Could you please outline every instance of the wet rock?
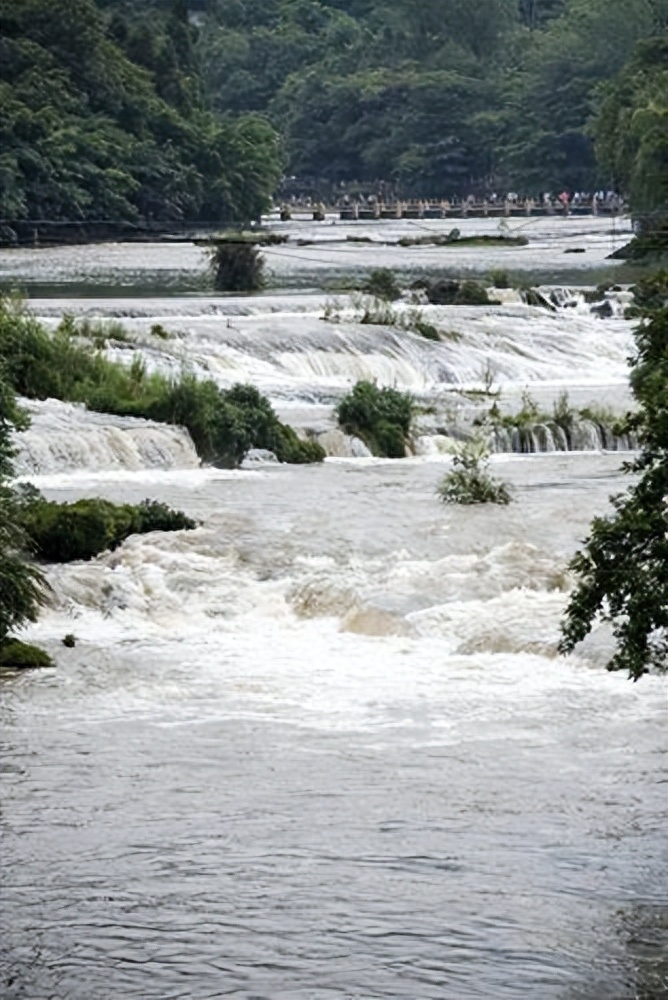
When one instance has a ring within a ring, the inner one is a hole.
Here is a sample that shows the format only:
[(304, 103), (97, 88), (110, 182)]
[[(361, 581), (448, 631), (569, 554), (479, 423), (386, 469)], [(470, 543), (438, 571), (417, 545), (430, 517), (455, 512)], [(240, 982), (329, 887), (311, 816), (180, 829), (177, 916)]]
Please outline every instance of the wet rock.
[(545, 296), (534, 288), (527, 287), (520, 289), (520, 293), (523, 300), (527, 305), (540, 308), (547, 309), (552, 312), (556, 312), (556, 306)]
[(357, 437), (346, 434), (339, 429), (331, 429), (317, 435), (317, 441), (324, 449), (327, 455), (331, 457), (359, 458), (372, 456), (369, 448)]
[(600, 303), (592, 305), (590, 309), (591, 313), (601, 318), (611, 318), (614, 314), (613, 306), (610, 301), (607, 299)]
[(250, 449), (246, 455), (242, 464), (242, 468), (259, 464), (274, 463), (279, 462), (274, 452), (267, 449)]

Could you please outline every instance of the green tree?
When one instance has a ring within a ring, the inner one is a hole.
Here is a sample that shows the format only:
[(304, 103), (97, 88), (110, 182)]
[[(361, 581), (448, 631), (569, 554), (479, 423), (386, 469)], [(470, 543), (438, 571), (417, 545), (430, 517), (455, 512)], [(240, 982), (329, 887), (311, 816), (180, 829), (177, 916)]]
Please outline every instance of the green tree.
[(597, 165), (588, 124), (597, 102), (597, 87), (620, 71), (639, 39), (649, 36), (656, 28), (654, 0), (566, 0), (562, 16), (548, 20), (544, 30), (531, 33), (518, 51), (515, 68), (506, 87), (506, 105), (500, 115), (505, 127), (500, 133), (499, 159), (512, 182), (537, 190), (562, 186), (580, 190), (593, 188), (597, 180)]
[(336, 411), (339, 424), (346, 433), (359, 437), (377, 457), (404, 458), (409, 440), (410, 426), (413, 414), (413, 400), (410, 395), (389, 387), (380, 388), (374, 383), (360, 380), (347, 395), (339, 402)]
[(647, 226), (668, 215), (668, 34), (639, 43), (630, 59), (621, 72), (603, 91), (604, 96), (593, 128), (599, 162), (613, 184), (619, 185), (629, 194), (633, 213)]
[(624, 466), (625, 471), (638, 475), (636, 483), (623, 494), (612, 497), (614, 515), (594, 518), (589, 536), (569, 566), (578, 578), (562, 624), (561, 652), (569, 652), (590, 632), (597, 617), (612, 624), (617, 650), (607, 666), (611, 670), (624, 669), (635, 681), (650, 668), (666, 670), (668, 666), (668, 526), (666, 518), (668, 491), (668, 304), (664, 295), (662, 307), (648, 312), (635, 331), (636, 354), (632, 361), (631, 387), (640, 410), (628, 419), (629, 427), (637, 433), (642, 446), (638, 458)]
[(196, 33), (181, 2), (158, 8), (111, 2), (101, 11), (92, 0), (0, 0), (0, 217), (21, 219), (141, 221), (168, 220), (248, 222), (266, 210), (283, 166), (276, 135), (266, 121), (253, 117), (216, 119), (204, 105), (195, 49)]
[(20, 526), (19, 506), (15, 492), (11, 486), (13, 448), (12, 436), (15, 431), (26, 428), (29, 422), (26, 413), (17, 406), (15, 395), (0, 371), (0, 647), (6, 643), (9, 633), (15, 631), (36, 618), (39, 607), (45, 602), (48, 589), (42, 573), (29, 560), (26, 554), (27, 542), (25, 534)]

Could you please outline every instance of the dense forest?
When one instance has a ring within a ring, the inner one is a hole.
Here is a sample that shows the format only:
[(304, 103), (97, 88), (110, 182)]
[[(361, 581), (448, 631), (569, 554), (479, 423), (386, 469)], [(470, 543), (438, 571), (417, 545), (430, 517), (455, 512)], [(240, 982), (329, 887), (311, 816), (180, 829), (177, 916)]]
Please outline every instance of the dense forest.
[(189, 0), (0, 0), (0, 217), (11, 218), (246, 221), (261, 214), (284, 172), (298, 177), (303, 189), (330, 195), (344, 184), (371, 188), (380, 180), (403, 194), (440, 196), (509, 189), (535, 194), (548, 189), (592, 190), (596, 186), (618, 186), (631, 195), (638, 212), (666, 204), (666, 40), (668, 0)]
[(265, 119), (256, 115), (214, 116), (206, 107), (196, 63), (196, 31), (189, 22), (187, 3), (177, 2), (151, 10), (147, 4), (116, 3), (97, 6), (89, 0), (0, 0), (0, 215), (6, 219), (105, 220), (251, 219), (261, 213), (282, 172), (277, 135)]

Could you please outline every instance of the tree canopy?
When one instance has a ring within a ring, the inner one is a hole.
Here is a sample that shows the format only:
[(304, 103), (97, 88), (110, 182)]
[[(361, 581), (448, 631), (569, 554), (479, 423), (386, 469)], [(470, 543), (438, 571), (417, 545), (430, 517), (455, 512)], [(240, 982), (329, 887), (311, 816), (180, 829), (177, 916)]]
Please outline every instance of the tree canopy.
[(39, 606), (45, 602), (48, 588), (41, 571), (26, 559), (27, 538), (21, 526), (17, 495), (11, 484), (13, 471), (12, 460), (14, 453), (12, 437), (15, 430), (24, 429), (28, 424), (28, 416), (17, 404), (14, 392), (0, 369), (0, 648), (6, 641), (9, 633), (36, 619)]
[(628, 191), (634, 213), (647, 227), (668, 215), (668, 35), (641, 41), (620, 74), (603, 88), (603, 100), (594, 128), (597, 154), (603, 168), (608, 172), (614, 183), (622, 186)]
[(636, 355), (632, 360), (631, 387), (640, 410), (628, 419), (629, 427), (637, 433), (641, 446), (639, 457), (625, 465), (625, 470), (638, 476), (636, 483), (625, 493), (612, 498), (614, 515), (594, 518), (589, 536), (570, 564), (578, 581), (569, 603), (562, 629), (561, 651), (570, 652), (590, 631), (597, 617), (611, 623), (617, 646), (609, 665), (610, 670), (625, 669), (635, 681), (650, 668), (668, 670), (668, 454), (668, 273), (641, 284), (637, 294), (644, 318), (635, 331)]
[(206, 108), (195, 60), (196, 31), (188, 21), (187, 5), (176, 0), (166, 9), (155, 10), (118, 1), (99, 9), (92, 0), (0, 0), (0, 217), (63, 220), (248, 220), (259, 216), (279, 178), (281, 163), (277, 135), (261, 116), (214, 117)]
[(582, 190), (608, 181), (609, 168), (597, 169), (590, 121), (598, 106), (600, 85), (621, 71), (638, 42), (666, 31), (668, 0), (438, 0), (265, 0), (261, 3), (221, 0), (212, 6), (197, 43), (205, 88), (213, 107), (221, 111), (264, 112), (283, 135), (291, 173), (335, 182), (384, 180), (396, 182), (405, 193), (447, 195), (495, 185), (538, 191), (559, 186)]
[(665, 65), (668, 0), (211, 0), (192, 17), (191, 0), (0, 0), (0, 219), (244, 222), (261, 215), (286, 166), (288, 174), (319, 181), (333, 189), (342, 182), (388, 181), (404, 195), (435, 196), (513, 189), (535, 194), (550, 189), (590, 190), (597, 185), (621, 184), (643, 212), (650, 201), (665, 204)]

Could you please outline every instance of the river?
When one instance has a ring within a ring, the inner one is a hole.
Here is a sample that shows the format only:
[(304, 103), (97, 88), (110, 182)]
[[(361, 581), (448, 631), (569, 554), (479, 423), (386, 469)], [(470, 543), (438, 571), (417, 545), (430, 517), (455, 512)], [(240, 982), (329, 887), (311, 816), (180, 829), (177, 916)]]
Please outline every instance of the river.
[[(612, 638), (601, 628), (571, 657), (556, 655), (560, 618), (571, 583), (565, 565), (594, 517), (625, 484), (620, 455), (593, 438), (585, 451), (492, 455), (492, 471), (511, 483), (515, 500), (508, 507), (446, 508), (434, 491), (449, 466), (448, 442), (489, 399), (480, 396), (482, 369), (491, 363), (499, 404), (511, 411), (526, 392), (547, 407), (565, 390), (577, 405), (625, 407), (631, 334), (619, 293), (607, 318), (593, 315), (578, 289), (610, 267), (610, 220), (539, 220), (529, 246), (468, 252), (450, 266), (446, 249), (347, 246), (341, 233), (410, 233), (409, 222), (350, 227), (291, 226), (304, 239), (331, 237), (331, 246), (283, 247), (272, 261), (272, 287), (260, 297), (213, 297), (204, 287), (202, 250), (180, 244), (0, 251), (0, 282), (24, 285), (46, 324), (63, 314), (123, 319), (131, 342), (110, 342), (108, 355), (126, 361), (139, 349), (152, 370), (190, 369), (225, 384), (250, 379), (269, 395), (283, 418), (329, 442), (330, 456), (321, 468), (249, 462), (238, 472), (200, 467), (187, 433), (144, 421), (107, 417), (53, 401), (33, 404), (33, 428), (21, 435), (17, 469), (53, 499), (98, 495), (133, 502), (152, 496), (186, 511), (201, 523), (193, 532), (133, 536), (112, 554), (48, 570), (57, 598), (25, 635), (54, 652), (58, 667), (5, 680), (2, 685), (2, 996), (10, 1000), (240, 997), (246, 1000), (327, 1000), (331, 998), (626, 1000), (666, 996), (658, 965), (666, 933), (665, 679), (652, 675), (635, 684), (604, 669)], [(480, 274), (503, 264), (516, 274), (539, 274), (561, 304), (555, 313), (526, 306), (510, 291), (493, 307), (424, 307), (430, 319), (459, 335), (437, 344), (391, 328), (365, 328), (352, 321), (348, 296), (321, 287), (383, 263), (412, 274), (434, 267)], [(398, 461), (372, 460), (336, 437), (331, 406), (362, 376), (413, 391), (426, 411), (418, 456)], [(332, 293), (341, 297), (339, 323), (320, 318)], [(564, 248), (585, 247), (564, 269)], [(66, 632), (77, 636), (75, 649), (59, 644)], [(163, 341), (150, 332), (158, 322), (171, 337)]]

